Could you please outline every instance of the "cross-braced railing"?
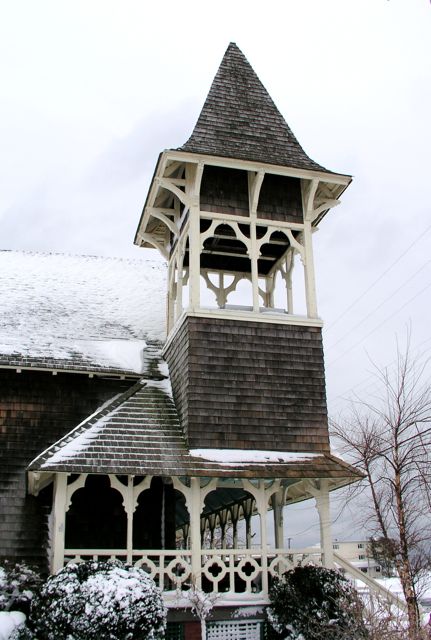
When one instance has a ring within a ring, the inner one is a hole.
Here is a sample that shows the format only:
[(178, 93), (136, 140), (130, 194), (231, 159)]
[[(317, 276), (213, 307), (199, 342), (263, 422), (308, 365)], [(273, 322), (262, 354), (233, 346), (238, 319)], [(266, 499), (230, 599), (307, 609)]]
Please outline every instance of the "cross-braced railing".
[[(202, 549), (196, 555), (189, 550), (133, 550), (132, 557), (133, 565), (143, 568), (163, 591), (186, 590), (193, 584), (207, 592), (220, 593), (242, 593), (266, 595), (273, 578), (279, 577), (286, 571), (300, 564), (310, 563), (321, 564), (322, 549), (315, 547), (303, 549)], [(86, 560), (99, 560), (116, 559), (126, 562), (129, 557), (125, 549), (66, 549), (64, 563), (79, 562)]]

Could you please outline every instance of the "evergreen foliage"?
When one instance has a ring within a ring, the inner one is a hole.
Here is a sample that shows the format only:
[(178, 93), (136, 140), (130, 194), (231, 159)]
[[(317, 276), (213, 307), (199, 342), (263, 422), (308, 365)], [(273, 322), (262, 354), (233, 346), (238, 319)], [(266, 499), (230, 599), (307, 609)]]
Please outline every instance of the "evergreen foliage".
[(27, 615), (29, 611), (32, 599), (39, 590), (42, 583), (42, 579), (39, 574), (23, 563), (13, 564), (6, 561), (0, 567), (0, 611), (21, 611)]
[(362, 618), (362, 605), (355, 590), (339, 572), (321, 567), (309, 565), (296, 568), (285, 573), (282, 580), (277, 581), (270, 590), (270, 605), (266, 611), (269, 624), (268, 637), (272, 640), (353, 640), (367, 640), (369, 635)]
[(29, 626), (38, 640), (128, 640), (161, 640), (164, 636), (166, 621), (166, 614), (161, 594), (154, 582), (142, 569), (124, 566), (119, 560), (105, 562), (88, 562), (68, 565), (56, 575), (49, 577), (32, 604), (29, 621)]

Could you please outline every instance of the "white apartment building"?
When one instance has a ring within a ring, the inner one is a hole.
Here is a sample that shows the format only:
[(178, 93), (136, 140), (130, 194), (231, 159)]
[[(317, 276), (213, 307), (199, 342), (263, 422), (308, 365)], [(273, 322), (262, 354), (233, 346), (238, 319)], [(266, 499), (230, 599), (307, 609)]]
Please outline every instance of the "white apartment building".
[(354, 566), (367, 575), (372, 578), (378, 578), (382, 577), (382, 566), (372, 558), (369, 547), (369, 542), (366, 540), (340, 541), (336, 539), (333, 542), (333, 548), (334, 552), (350, 562)]

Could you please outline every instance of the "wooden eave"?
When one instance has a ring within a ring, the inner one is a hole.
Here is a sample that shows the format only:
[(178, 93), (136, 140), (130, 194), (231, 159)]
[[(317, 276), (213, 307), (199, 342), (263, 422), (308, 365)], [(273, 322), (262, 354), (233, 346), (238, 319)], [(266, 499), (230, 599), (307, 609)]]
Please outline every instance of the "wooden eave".
[(92, 368), (84, 369), (71, 366), (69, 367), (62, 367), (22, 365), (13, 364), (9, 365), (0, 364), (0, 370), (10, 370), (14, 371), (18, 374), (24, 371), (51, 373), (54, 377), (58, 374), (77, 374), (87, 376), (91, 378), (95, 377), (114, 378), (124, 380), (137, 380), (141, 378), (142, 374), (129, 371), (125, 371), (114, 369)]
[[(156, 199), (163, 187), (158, 181), (166, 177), (165, 172), (170, 163), (205, 165), (236, 169), (252, 172), (260, 172), (283, 176), (296, 178), (307, 181), (317, 180), (321, 183), (328, 185), (332, 191), (334, 199), (338, 199), (353, 179), (351, 175), (306, 169), (302, 169), (252, 161), (241, 160), (223, 157), (172, 150), (165, 150), (159, 156), (152, 180), (138, 225), (134, 240), (135, 245), (148, 248), (159, 245), (164, 235), (170, 231), (163, 221), (154, 217), (151, 210), (155, 205)], [(329, 209), (324, 209), (314, 221), (312, 225), (317, 226)]]

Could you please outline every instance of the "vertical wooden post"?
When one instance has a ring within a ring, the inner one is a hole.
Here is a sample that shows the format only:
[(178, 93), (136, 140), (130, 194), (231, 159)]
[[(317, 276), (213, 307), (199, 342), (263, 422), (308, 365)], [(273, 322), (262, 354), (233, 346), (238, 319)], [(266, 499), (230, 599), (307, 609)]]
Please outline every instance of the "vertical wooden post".
[(192, 555), (191, 559), (192, 569), (192, 575), (195, 581), (196, 588), (201, 588), (201, 578), (200, 574), (201, 570), (201, 538), (200, 517), (201, 513), (200, 484), (200, 478), (191, 478), (191, 500), (190, 519), (191, 541), (191, 549)]
[(320, 532), (321, 546), (323, 554), (323, 566), (330, 568), (334, 567), (332, 540), (331, 525), (330, 506), (330, 502), (328, 484), (328, 480), (324, 479), (320, 479), (320, 490), (315, 495), (316, 506), (318, 511), (320, 526)]
[(311, 222), (313, 218), (314, 208), (314, 201), (319, 184), (319, 179), (312, 179), (306, 187), (303, 185), (303, 194), (304, 228), (302, 235), (304, 250), (303, 262), (304, 266), (305, 288), (307, 311), (308, 318), (318, 318), (314, 265), (312, 245), (312, 229)]
[(268, 565), (267, 556), (268, 552), (267, 545), (267, 498), (264, 481), (260, 480), (259, 494), (257, 506), (260, 517), (261, 548), (262, 576), (262, 590), (265, 595), (268, 591)]
[(189, 298), (189, 305), (191, 310), (197, 310), (200, 306), (200, 224), (199, 207), (191, 206), (189, 214)]
[(318, 318), (314, 267), (314, 263), (312, 247), (312, 236), (311, 223), (307, 221), (304, 221), (304, 230), (302, 235), (303, 239), (304, 253), (305, 288), (307, 311), (307, 316), (310, 318)]
[(250, 241), (251, 249), (250, 253), (251, 265), (252, 289), (253, 303), (253, 311), (258, 314), (259, 310), (259, 291), (258, 268), (258, 254), (256, 230), (256, 216), (252, 214), (250, 222)]
[(124, 507), (126, 512), (127, 520), (127, 563), (131, 564), (133, 560), (133, 517), (134, 511), (133, 486), (134, 476), (129, 475), (128, 478), (127, 496), (127, 500), (125, 500)]
[(200, 186), (203, 170), (203, 164), (188, 164), (186, 166), (186, 192), (189, 198), (190, 205), (189, 212), (189, 305), (191, 310), (197, 310), (200, 306), (200, 254), (201, 250), (200, 235), (200, 197), (199, 199)]
[(51, 572), (56, 573), (63, 568), (64, 560), (65, 538), (65, 527), (67, 504), (67, 473), (58, 473), (55, 475), (54, 488), (54, 500), (53, 507), (54, 511), (53, 526), (53, 549), (51, 565)]
[(284, 532), (283, 509), (283, 489), (281, 489), (276, 493), (271, 495), (271, 499), (273, 512), (274, 524), (275, 546), (278, 550), (284, 548)]
[(293, 294), (292, 277), (294, 265), (295, 258), (295, 254), (293, 248), (290, 248), (288, 254), (286, 254), (286, 261), (285, 265), (286, 273), (286, 281), (285, 279), (287, 298), (287, 310), (288, 314), (294, 314), (293, 298)]

